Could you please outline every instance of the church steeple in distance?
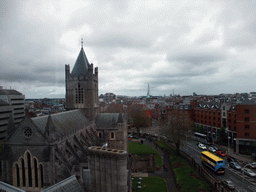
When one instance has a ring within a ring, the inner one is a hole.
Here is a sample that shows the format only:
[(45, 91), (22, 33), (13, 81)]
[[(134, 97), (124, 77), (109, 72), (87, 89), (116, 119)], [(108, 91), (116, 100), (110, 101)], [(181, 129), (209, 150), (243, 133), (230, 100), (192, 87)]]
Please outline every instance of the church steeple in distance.
[(148, 86), (147, 98), (150, 98), (150, 92), (149, 83)]
[(83, 39), (81, 39), (81, 49), (74, 66), (72, 71), (71, 74), (72, 76), (76, 76), (78, 77), (82, 75), (83, 76), (88, 72), (89, 64), (88, 60), (87, 59), (86, 55), (83, 48)]

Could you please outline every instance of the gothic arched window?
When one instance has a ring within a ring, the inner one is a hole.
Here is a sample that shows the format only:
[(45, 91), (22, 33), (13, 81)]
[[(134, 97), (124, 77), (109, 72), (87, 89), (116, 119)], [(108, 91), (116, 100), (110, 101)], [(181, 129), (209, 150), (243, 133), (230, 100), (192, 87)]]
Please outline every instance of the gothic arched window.
[(43, 186), (43, 167), (41, 163), (39, 166), (39, 163), (36, 157), (33, 157), (31, 153), (28, 151), (26, 151), (22, 157), (20, 157), (18, 161), (14, 163), (13, 170), (13, 182), (14, 186), (30, 188), (30, 187), (37, 188), (42, 188)]
[(98, 132), (98, 137), (101, 138), (103, 138), (103, 135), (101, 131)]
[(76, 103), (83, 103), (83, 89), (80, 85), (79, 83), (78, 86), (76, 89)]

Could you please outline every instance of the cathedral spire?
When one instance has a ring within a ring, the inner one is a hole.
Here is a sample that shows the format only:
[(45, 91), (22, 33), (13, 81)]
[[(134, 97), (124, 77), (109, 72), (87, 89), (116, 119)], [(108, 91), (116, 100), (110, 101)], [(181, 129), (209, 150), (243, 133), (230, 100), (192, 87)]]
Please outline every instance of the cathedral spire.
[(89, 62), (88, 61), (85, 53), (83, 47), (83, 37), (81, 40), (81, 49), (76, 61), (76, 62), (71, 73), (72, 76), (78, 76), (78, 77), (82, 75), (85, 75), (88, 71), (89, 66)]
[(149, 83), (148, 86), (147, 98), (150, 98), (150, 92)]

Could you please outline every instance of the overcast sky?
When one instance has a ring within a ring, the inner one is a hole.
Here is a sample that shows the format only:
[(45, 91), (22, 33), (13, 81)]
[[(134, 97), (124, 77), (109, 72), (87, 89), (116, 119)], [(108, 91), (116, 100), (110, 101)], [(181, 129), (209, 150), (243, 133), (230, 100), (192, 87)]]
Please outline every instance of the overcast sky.
[(178, 0), (155, 1), (145, 0), (114, 0), (110, 1), (104, 0), (80, 1), (28, 0), (24, 1), (0, 0), (0, 86), (18, 90), (28, 98), (47, 98), (65, 97), (65, 64), (70, 64), (71, 71), (81, 48), (81, 37), (84, 42), (84, 48), (88, 61), (99, 68), (99, 93), (112, 92), (117, 95), (139, 96), (147, 94), (147, 88), (149, 83), (151, 95), (169, 95), (173, 93), (184, 95), (190, 95), (194, 92), (202, 94), (240, 93), (256, 91), (256, 1), (244, 0)]

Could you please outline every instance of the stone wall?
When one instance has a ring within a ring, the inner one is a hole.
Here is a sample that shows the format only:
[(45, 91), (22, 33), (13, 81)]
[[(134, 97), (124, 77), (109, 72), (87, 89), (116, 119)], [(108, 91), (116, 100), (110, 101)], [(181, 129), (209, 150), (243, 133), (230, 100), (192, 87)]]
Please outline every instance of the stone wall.
[(89, 167), (91, 175), (91, 186), (92, 192), (99, 192), (103, 191), (108, 192), (120, 192), (120, 191), (124, 192), (128, 191), (128, 178), (127, 161), (128, 155), (127, 151), (115, 149), (106, 148), (98, 147), (93, 146), (88, 148), (90, 154)]

